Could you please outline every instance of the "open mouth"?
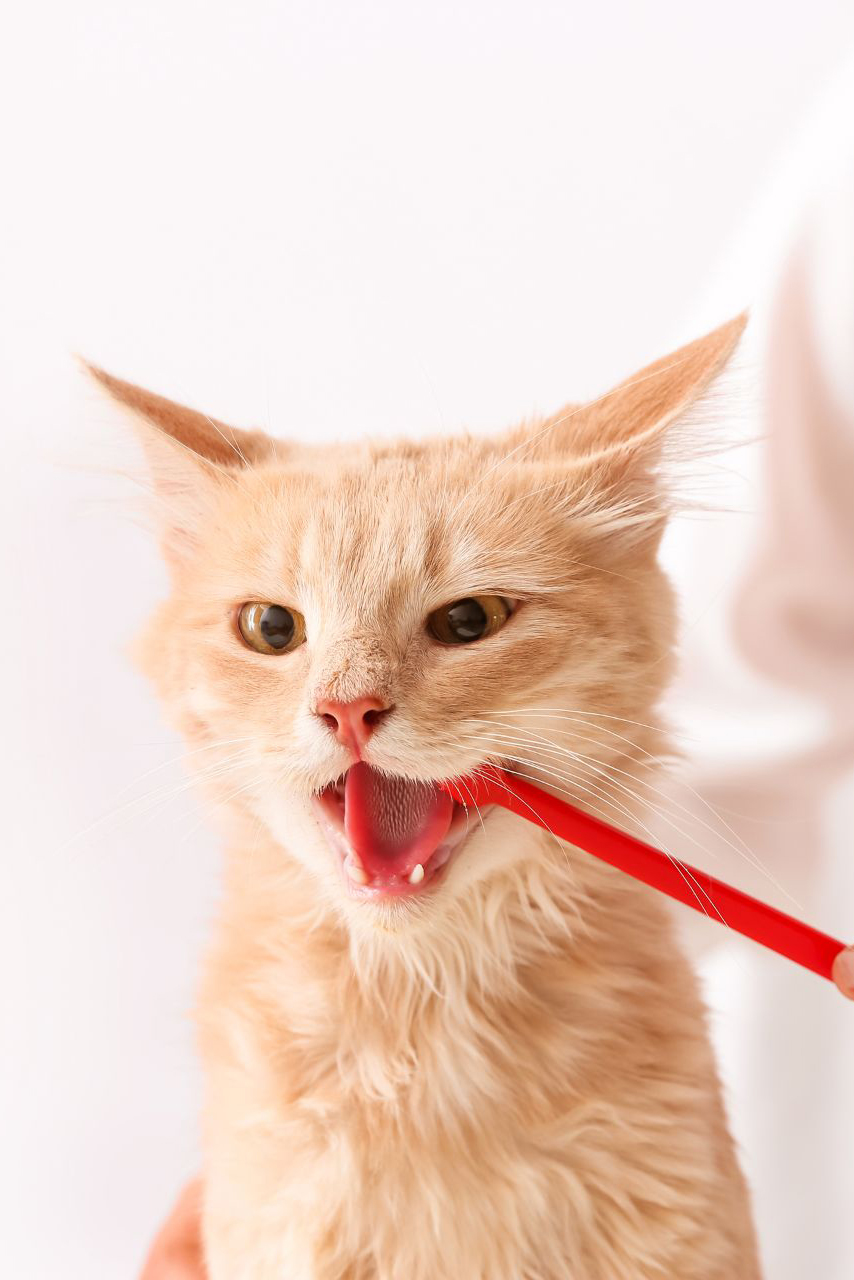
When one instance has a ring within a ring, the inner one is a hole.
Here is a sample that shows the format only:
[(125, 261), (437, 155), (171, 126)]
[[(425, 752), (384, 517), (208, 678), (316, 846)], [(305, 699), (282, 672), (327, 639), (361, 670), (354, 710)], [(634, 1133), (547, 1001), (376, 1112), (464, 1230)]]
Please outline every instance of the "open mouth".
[(434, 784), (384, 774), (361, 761), (312, 799), (315, 813), (333, 849), (340, 855), (346, 885), (353, 896), (368, 898), (417, 896), (434, 887), (443, 875), (452, 856), (467, 834), (470, 819), (464, 808)]

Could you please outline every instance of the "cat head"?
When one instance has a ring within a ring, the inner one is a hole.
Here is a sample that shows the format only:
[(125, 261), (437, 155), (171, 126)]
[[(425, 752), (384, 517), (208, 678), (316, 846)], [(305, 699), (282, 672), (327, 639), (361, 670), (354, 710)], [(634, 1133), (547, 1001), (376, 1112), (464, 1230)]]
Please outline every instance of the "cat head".
[(191, 759), (225, 808), (248, 818), (317, 881), (318, 897), (353, 920), (377, 913), (421, 921), (525, 851), (525, 841), (491, 838), (521, 820), (457, 806), (434, 783), (467, 775), (493, 761), (601, 812), (607, 781), (657, 742), (649, 725), (669, 672), (674, 623), (671, 595), (656, 558), (670, 503), (664, 462), (685, 434), (680, 425), (729, 359), (745, 323), (742, 316), (631, 377), (603, 397), (493, 437), (311, 445), (238, 430), (93, 369), (96, 380), (130, 415), (149, 462), (172, 587), (140, 646), (144, 665), (192, 749)]

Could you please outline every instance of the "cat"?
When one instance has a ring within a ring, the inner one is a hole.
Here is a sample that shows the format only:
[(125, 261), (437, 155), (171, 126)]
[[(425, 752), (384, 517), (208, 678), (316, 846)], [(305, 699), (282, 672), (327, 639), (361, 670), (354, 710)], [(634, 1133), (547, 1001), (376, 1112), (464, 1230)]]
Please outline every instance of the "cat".
[(665, 458), (686, 443), (691, 415), (726, 364), (744, 328), (741, 316), (633, 376), (600, 399), (494, 436), (310, 446), (235, 429), (92, 368), (96, 381), (128, 414), (149, 461), (172, 588), (140, 640), (139, 653), (226, 832), (224, 897), (198, 998), (197, 1025), (205, 1078), (204, 1246), (210, 1280), (759, 1280), (747, 1189), (729, 1135), (701, 1000), (662, 903), (651, 891), (501, 808), (461, 807), (433, 784), (497, 763), (626, 827), (640, 819), (644, 789), (669, 746), (655, 709), (671, 670), (676, 610), (657, 552), (672, 502)]

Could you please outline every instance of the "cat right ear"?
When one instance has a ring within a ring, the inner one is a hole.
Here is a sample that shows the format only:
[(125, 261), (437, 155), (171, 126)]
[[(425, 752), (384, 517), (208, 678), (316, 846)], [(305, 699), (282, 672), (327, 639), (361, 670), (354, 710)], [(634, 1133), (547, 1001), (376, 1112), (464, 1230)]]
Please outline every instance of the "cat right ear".
[(167, 559), (176, 564), (185, 561), (195, 545), (196, 532), (205, 514), (224, 488), (233, 484), (240, 471), (275, 457), (278, 443), (260, 431), (239, 430), (159, 395), (124, 381), (85, 361), (81, 361), (82, 368), (127, 416), (146, 456), (156, 496), (161, 500), (163, 545)]

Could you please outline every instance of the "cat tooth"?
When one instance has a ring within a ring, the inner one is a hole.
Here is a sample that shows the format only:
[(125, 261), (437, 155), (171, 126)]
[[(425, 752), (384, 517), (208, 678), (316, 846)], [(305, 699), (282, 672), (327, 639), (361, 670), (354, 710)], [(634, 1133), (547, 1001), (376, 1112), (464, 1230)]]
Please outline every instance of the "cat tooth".
[(367, 885), (369, 878), (363, 868), (352, 861), (349, 857), (344, 863), (344, 868), (351, 881), (356, 884), (362, 886)]
[(422, 864), (416, 864), (408, 878), (408, 882), (412, 885), (416, 885), (423, 881), (425, 874), (424, 868)]

